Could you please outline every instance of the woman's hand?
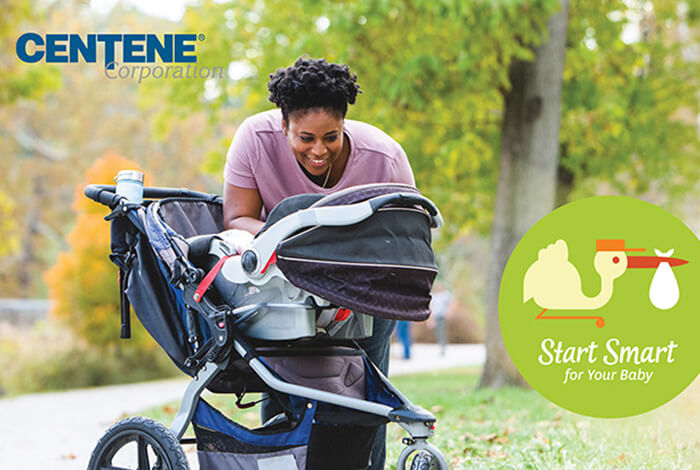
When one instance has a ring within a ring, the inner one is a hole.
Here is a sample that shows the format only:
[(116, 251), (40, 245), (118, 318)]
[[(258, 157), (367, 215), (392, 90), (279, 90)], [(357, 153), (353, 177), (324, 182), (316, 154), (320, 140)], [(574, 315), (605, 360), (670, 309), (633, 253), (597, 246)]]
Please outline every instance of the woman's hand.
[(260, 216), (262, 208), (262, 201), (258, 189), (242, 188), (226, 183), (224, 185), (224, 199), (223, 206), (224, 228), (244, 230), (249, 232), (255, 234), (263, 227), (264, 223), (260, 220)]

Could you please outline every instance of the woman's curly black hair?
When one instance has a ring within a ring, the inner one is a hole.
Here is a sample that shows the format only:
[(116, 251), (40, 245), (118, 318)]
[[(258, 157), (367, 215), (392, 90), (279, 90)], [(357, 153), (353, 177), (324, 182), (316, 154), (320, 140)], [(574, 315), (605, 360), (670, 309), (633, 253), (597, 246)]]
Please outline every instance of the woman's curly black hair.
[(354, 104), (357, 94), (361, 92), (357, 83), (355, 74), (351, 74), (348, 65), (329, 63), (324, 59), (314, 59), (301, 57), (290, 67), (277, 70), (275, 74), (270, 74), (268, 89), (270, 93), (269, 100), (281, 108), (284, 120), (288, 120), (289, 115), (297, 111), (315, 108), (322, 108), (333, 111), (341, 118), (346, 116), (348, 104)]

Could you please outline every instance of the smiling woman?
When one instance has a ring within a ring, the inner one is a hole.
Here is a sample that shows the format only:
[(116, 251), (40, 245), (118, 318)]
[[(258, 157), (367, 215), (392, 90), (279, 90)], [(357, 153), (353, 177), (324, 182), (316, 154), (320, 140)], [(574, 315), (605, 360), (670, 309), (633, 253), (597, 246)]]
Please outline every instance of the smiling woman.
[(382, 131), (368, 124), (345, 119), (348, 104), (354, 104), (359, 90), (355, 75), (351, 74), (348, 66), (329, 63), (324, 60), (300, 58), (294, 65), (271, 74), (268, 86), (270, 98), (280, 109), (260, 113), (245, 120), (239, 128), (228, 151), (224, 175), (224, 217), (226, 227), (246, 230), (254, 234), (261, 228), (267, 215), (278, 202), (289, 196), (306, 193), (327, 194), (356, 185), (393, 182), (414, 185), (414, 179), (406, 154), (398, 143)]
[[(318, 177), (323, 177), (321, 187), (326, 188), (328, 184), (338, 180), (346, 164), (350, 151), (348, 140), (343, 138), (342, 127), (342, 119), (322, 109), (308, 111), (290, 122), (283, 121), (284, 134), (288, 137), (290, 148), (296, 159), (312, 181), (318, 185), (321, 181)], [(330, 179), (334, 162), (336, 166), (334, 180)]]
[[(368, 124), (345, 119), (348, 104), (354, 104), (359, 88), (347, 65), (329, 63), (322, 59), (299, 58), (294, 65), (271, 74), (268, 85), (270, 100), (280, 108), (247, 118), (239, 127), (228, 152), (224, 174), (224, 221), (226, 228), (246, 230), (255, 234), (261, 229), (267, 216), (277, 203), (290, 196), (307, 193), (327, 194), (353, 186), (374, 183), (401, 183), (414, 186), (414, 179), (406, 154), (398, 143), (382, 131)], [(375, 317), (372, 337), (358, 341), (371, 360), (386, 376), (389, 362), (389, 339), (396, 321)], [(372, 470), (384, 469), (384, 427), (376, 435), (372, 456)]]

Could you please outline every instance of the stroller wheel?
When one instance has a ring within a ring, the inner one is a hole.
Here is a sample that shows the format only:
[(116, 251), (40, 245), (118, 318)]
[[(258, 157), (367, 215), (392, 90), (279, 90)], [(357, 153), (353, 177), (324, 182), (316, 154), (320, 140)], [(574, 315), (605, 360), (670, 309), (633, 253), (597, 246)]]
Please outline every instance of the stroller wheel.
[(416, 454), (411, 464), (410, 470), (438, 470), (438, 463), (436, 459), (429, 452), (421, 451)]
[[(408, 444), (403, 450), (399, 456), (397, 464), (397, 470), (448, 470), (449, 466), (445, 458), (438, 448), (429, 443), (424, 439), (418, 439)], [(410, 467), (408, 464), (410, 460)]]
[(184, 452), (175, 436), (164, 426), (160, 423), (144, 417), (131, 417), (120, 421), (109, 428), (100, 440), (92, 453), (88, 466), (88, 470), (114, 469), (153, 470), (189, 470), (188, 462)]

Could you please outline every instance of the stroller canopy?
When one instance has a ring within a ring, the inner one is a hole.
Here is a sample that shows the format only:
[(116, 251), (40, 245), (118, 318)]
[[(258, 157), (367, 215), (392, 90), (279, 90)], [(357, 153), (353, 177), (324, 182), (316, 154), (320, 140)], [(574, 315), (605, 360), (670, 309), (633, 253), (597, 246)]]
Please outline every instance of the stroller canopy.
[[(430, 291), (437, 271), (431, 246), (430, 217), (423, 208), (388, 205), (381, 208), (372, 216), (359, 223), (343, 226), (315, 226), (285, 238), (277, 247), (277, 265), (292, 284), (343, 307), (379, 317), (403, 320), (421, 321), (429, 316)], [(273, 224), (284, 215), (308, 207), (337, 206), (358, 203), (375, 197), (399, 192), (405, 194), (421, 194), (411, 186), (395, 184), (375, 184), (355, 187), (325, 197), (311, 196), (298, 196), (282, 201), (271, 213), (265, 228)]]

